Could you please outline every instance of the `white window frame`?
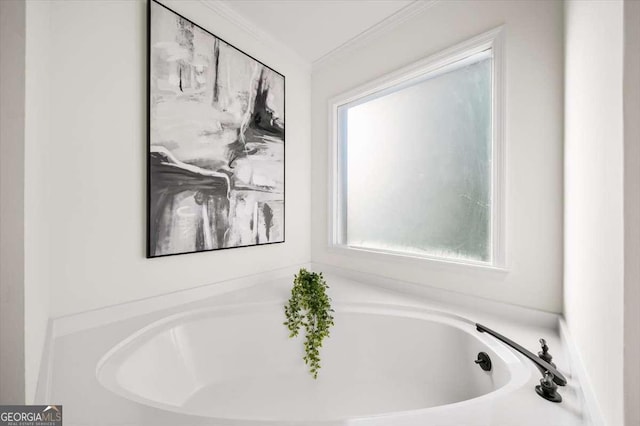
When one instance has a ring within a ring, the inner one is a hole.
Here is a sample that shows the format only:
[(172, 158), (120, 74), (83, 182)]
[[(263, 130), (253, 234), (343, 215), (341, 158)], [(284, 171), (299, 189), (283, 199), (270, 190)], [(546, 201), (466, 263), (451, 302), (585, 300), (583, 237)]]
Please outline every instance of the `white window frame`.
[[(506, 271), (507, 267), (505, 224), (505, 208), (506, 176), (504, 136), (505, 131), (504, 108), (505, 104), (504, 91), (505, 82), (504, 61), (504, 28), (501, 26), (423, 59), (415, 63), (348, 91), (331, 99), (329, 103), (329, 142), (328, 247), (329, 251), (358, 256), (371, 260), (396, 260), (404, 262), (433, 262), (439, 265), (451, 265), (455, 267), (468, 267), (502, 271)], [(338, 111), (339, 107), (402, 84), (428, 73), (431, 73), (491, 48), (493, 57), (492, 78), (492, 128), (491, 229), (490, 236), (491, 260), (487, 262), (422, 255), (368, 248), (348, 246), (345, 242), (346, 227), (343, 219), (346, 215), (343, 199), (346, 195), (341, 174), (344, 170), (339, 161), (346, 161), (346, 155), (340, 155), (343, 151), (342, 139), (339, 134)]]

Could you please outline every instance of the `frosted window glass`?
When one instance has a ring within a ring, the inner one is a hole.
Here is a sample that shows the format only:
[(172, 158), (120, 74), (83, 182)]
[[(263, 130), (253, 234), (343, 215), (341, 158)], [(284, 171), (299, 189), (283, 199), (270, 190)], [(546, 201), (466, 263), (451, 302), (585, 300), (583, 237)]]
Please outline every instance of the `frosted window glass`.
[(342, 139), (343, 195), (343, 219), (346, 245), (351, 246), (447, 258), (491, 262), (491, 159), (492, 59), (486, 56), (477, 62), (407, 85), (339, 107), (339, 123)]

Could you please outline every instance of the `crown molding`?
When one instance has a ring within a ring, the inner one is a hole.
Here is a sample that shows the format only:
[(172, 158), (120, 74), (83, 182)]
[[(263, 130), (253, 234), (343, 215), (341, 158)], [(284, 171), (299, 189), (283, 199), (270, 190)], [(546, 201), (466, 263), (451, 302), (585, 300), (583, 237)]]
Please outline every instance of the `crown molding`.
[(313, 70), (320, 68), (336, 57), (357, 49), (368, 42), (388, 32), (442, 0), (415, 0), (401, 9), (392, 14), (315, 60), (311, 62), (307, 60), (287, 45), (253, 22), (249, 20), (230, 6), (230, 0), (200, 0), (200, 2), (223, 18), (244, 31), (257, 40), (286, 52), (299, 63)]
[(284, 52), (296, 62), (306, 68), (311, 69), (311, 62), (301, 56), (287, 45), (276, 38), (269, 33), (258, 26), (253, 22), (249, 20), (230, 6), (228, 0), (200, 0), (201, 3), (229, 22), (238, 27), (261, 43), (265, 44)]
[(414, 0), (414, 1), (391, 15), (375, 24), (314, 61), (312, 63), (312, 69), (315, 70), (320, 68), (336, 57), (347, 53), (356, 49), (369, 42), (373, 39), (385, 34), (413, 17), (418, 15), (442, 0)]

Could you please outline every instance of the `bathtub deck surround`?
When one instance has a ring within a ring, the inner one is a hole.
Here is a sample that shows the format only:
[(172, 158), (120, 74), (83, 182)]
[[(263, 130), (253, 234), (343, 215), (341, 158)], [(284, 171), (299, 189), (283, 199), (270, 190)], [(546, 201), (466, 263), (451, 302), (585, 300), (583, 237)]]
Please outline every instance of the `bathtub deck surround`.
[[(88, 407), (65, 413), (70, 424), (201, 425), (342, 425), (351, 421), (364, 425), (506, 426), (539, 424), (540, 419), (554, 419), (554, 426), (584, 425), (577, 383), (569, 374), (563, 404), (551, 404), (533, 393), (540, 376), (532, 363), (492, 337), (476, 331), (476, 321), (498, 330), (529, 348), (535, 348), (540, 337), (547, 339), (559, 366), (570, 368), (556, 330), (541, 313), (539, 322), (527, 320), (525, 324), (487, 312), (479, 299), (473, 308), (427, 300), (327, 272), (336, 319), (331, 338), (324, 342), (322, 356), (323, 366), (317, 380), (311, 380), (302, 359), (302, 341), (294, 347), (282, 322), (282, 307), (291, 293), (291, 271), (283, 276), (232, 291), (113, 322), (71, 331), (53, 340), (54, 363), (47, 399), (75, 407)], [(494, 363), (489, 373), (475, 365), (478, 352), (487, 352)], [(97, 409), (104, 413), (98, 421), (92, 416)]]
[(330, 329), (334, 324), (333, 309), (331, 305), (331, 299), (327, 293), (328, 286), (322, 273), (310, 272), (302, 267), (294, 279), (290, 297), (284, 308), (286, 319), (285, 324), (290, 333), (288, 337), (293, 338), (297, 337), (301, 328), (305, 328), (305, 337), (304, 344), (305, 354), (303, 358), (313, 379), (317, 379), (320, 366), (320, 350), (323, 345), (323, 341), (330, 336)]

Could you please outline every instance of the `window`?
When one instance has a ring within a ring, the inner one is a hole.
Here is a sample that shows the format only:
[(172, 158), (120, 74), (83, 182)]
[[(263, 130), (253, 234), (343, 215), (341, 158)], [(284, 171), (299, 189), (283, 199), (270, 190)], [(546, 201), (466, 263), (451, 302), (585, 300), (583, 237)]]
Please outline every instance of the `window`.
[(337, 99), (331, 105), (334, 140), (332, 162), (334, 173), (333, 215), (330, 245), (339, 248), (499, 267), (503, 265), (502, 225), (500, 99), (500, 73), (499, 30), (495, 30)]

